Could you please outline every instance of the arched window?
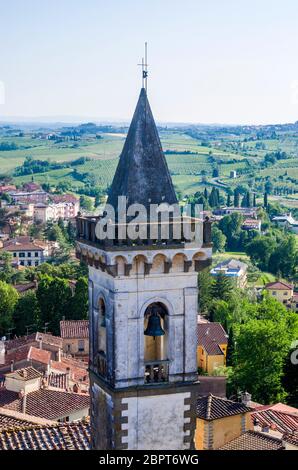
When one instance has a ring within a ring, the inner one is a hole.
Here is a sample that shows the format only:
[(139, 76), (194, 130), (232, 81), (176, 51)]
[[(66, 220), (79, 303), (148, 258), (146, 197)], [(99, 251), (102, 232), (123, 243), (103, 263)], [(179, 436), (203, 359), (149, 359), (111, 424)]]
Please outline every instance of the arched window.
[(98, 352), (106, 354), (106, 307), (103, 298), (99, 298), (98, 309), (98, 326), (97, 330), (98, 336)]
[(160, 302), (155, 302), (147, 306), (144, 317), (144, 359), (146, 363), (148, 361), (163, 360), (167, 359), (168, 314), (166, 307)]

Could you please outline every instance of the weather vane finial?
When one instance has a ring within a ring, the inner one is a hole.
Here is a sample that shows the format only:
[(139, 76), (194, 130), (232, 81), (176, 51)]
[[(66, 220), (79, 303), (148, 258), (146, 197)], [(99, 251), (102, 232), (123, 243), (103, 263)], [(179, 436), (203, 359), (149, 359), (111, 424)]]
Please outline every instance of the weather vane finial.
[(147, 93), (147, 82), (148, 72), (147, 53), (147, 42), (145, 42), (145, 59), (143, 56), (142, 61), (142, 63), (137, 65), (143, 66), (142, 67), (142, 88), (146, 88), (145, 89)]

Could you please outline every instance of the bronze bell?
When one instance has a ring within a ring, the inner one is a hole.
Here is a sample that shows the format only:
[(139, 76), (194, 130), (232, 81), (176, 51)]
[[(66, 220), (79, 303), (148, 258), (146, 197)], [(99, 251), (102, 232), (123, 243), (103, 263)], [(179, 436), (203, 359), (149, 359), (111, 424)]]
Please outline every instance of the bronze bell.
[(157, 312), (153, 312), (150, 316), (149, 318), (147, 327), (145, 331), (144, 330), (144, 335), (156, 337), (157, 336), (161, 336), (165, 335), (165, 331), (162, 329), (161, 325), (161, 321), (160, 317)]

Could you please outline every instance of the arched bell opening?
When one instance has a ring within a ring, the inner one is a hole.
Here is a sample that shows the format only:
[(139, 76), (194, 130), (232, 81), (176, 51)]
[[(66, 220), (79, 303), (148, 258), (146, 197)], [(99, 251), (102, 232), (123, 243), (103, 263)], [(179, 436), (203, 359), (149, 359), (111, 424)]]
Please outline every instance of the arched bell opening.
[(144, 358), (145, 362), (152, 361), (161, 361), (167, 359), (168, 328), (168, 313), (166, 307), (160, 302), (154, 302), (147, 307), (144, 316)]
[(106, 307), (103, 298), (100, 298), (98, 304), (98, 353), (104, 354), (105, 356), (106, 352)]

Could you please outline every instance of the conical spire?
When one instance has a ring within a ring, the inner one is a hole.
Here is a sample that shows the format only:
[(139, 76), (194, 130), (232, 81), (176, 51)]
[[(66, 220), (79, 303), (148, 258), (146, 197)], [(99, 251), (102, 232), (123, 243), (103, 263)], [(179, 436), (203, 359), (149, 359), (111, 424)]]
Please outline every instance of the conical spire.
[(152, 204), (159, 204), (163, 202), (170, 204), (178, 203), (171, 178), (163, 152), (157, 130), (147, 97), (146, 90), (142, 88), (136, 108), (119, 161), (109, 194), (108, 201), (117, 211), (118, 196), (127, 196), (127, 206), (136, 203), (142, 204), (147, 208)]

